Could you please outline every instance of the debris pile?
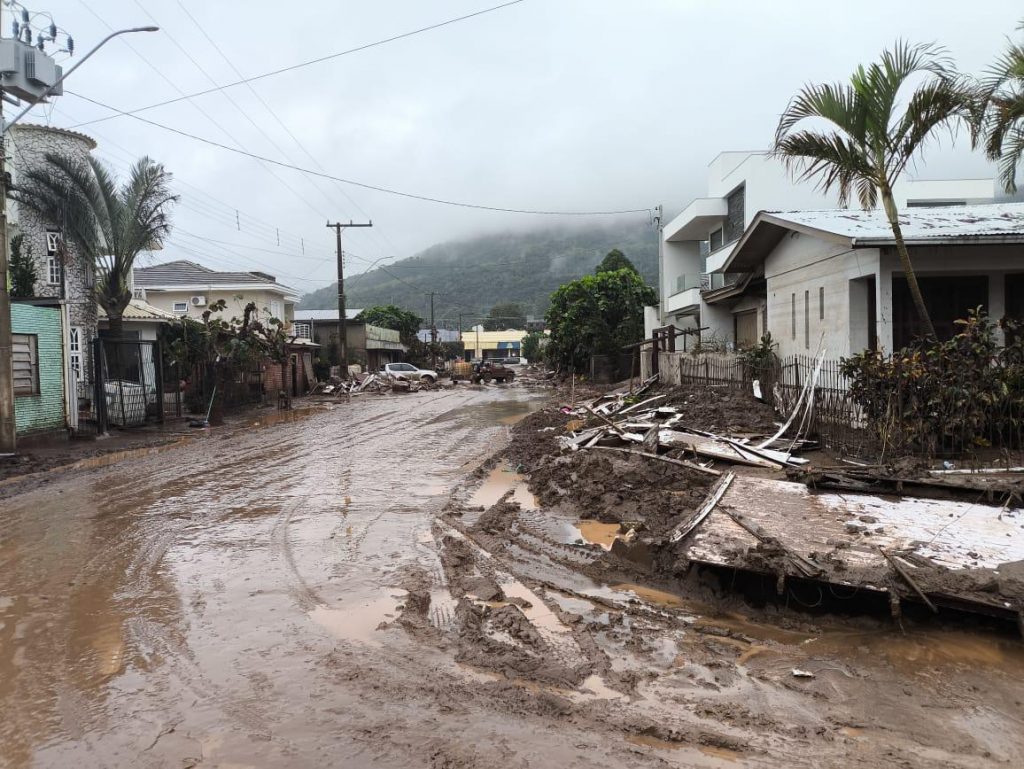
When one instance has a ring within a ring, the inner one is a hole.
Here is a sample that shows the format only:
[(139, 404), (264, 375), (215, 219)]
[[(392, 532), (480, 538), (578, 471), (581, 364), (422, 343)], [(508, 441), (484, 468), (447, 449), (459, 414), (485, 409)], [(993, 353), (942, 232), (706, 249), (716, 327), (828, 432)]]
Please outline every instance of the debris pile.
[(348, 381), (333, 376), (328, 382), (319, 383), (310, 391), (310, 395), (319, 395), (337, 398), (368, 393), (382, 394), (392, 392), (405, 393), (440, 389), (450, 386), (435, 382), (419, 380), (412, 380), (400, 375), (368, 372), (356, 374)]

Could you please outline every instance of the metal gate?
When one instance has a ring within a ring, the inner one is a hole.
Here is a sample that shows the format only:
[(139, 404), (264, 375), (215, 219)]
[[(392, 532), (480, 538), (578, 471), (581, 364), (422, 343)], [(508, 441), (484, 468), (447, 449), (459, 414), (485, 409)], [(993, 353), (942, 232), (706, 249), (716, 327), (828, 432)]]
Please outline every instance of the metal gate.
[(92, 417), (96, 423), (98, 432), (105, 433), (111, 426), (124, 427), (139, 426), (151, 421), (163, 423), (165, 406), (163, 354), (160, 343), (156, 341), (129, 340), (98, 338), (92, 341), (95, 372), (92, 408)]

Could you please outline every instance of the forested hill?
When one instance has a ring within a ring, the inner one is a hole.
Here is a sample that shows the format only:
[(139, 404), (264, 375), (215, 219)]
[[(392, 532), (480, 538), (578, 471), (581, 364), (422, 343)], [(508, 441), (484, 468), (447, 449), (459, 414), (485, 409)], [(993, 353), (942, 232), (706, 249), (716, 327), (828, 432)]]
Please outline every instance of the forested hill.
[[(454, 328), (460, 312), (467, 328), (477, 320), (472, 315), (485, 315), (493, 305), (506, 302), (519, 302), (529, 316), (541, 316), (546, 311), (551, 293), (564, 282), (592, 272), (608, 251), (618, 248), (632, 261), (650, 285), (657, 286), (657, 237), (655, 228), (645, 222), (621, 224), (494, 234), (435, 245), (414, 256), (351, 278), (346, 281), (346, 305), (357, 308), (381, 304), (396, 304), (427, 318), (429, 314), (429, 292), (435, 292), (435, 311), (439, 327)], [(303, 309), (331, 309), (337, 306), (337, 288), (333, 285), (302, 297), (299, 307)]]

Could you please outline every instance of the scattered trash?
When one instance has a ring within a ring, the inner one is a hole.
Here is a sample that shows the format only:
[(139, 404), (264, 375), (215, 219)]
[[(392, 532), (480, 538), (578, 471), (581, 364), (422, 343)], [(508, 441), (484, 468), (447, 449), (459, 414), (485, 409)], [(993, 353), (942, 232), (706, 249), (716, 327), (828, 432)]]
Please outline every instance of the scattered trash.
[(799, 678), (815, 678), (815, 673), (805, 670), (803, 670), (798, 668), (794, 668), (791, 672), (791, 676)]

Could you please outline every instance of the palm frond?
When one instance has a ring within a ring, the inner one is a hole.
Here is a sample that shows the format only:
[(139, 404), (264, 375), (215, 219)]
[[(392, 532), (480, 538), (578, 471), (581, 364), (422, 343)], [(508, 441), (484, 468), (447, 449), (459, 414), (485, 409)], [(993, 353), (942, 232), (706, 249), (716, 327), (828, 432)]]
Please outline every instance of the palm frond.
[(819, 188), (826, 190), (836, 187), (842, 205), (847, 205), (855, 191), (863, 199), (858, 185), (863, 180), (874, 181), (874, 169), (863, 152), (863, 148), (858, 146), (849, 138), (837, 132), (823, 133), (805, 130), (790, 133), (776, 142), (774, 151), (796, 175), (800, 181), (816, 181)]
[(960, 125), (967, 126), (974, 135), (980, 95), (976, 87), (967, 78), (938, 78), (924, 84), (914, 91), (903, 114), (888, 133), (889, 150), (886, 165), (886, 175), (892, 184), (925, 142), (934, 135), (936, 129), (946, 128), (954, 138)]

